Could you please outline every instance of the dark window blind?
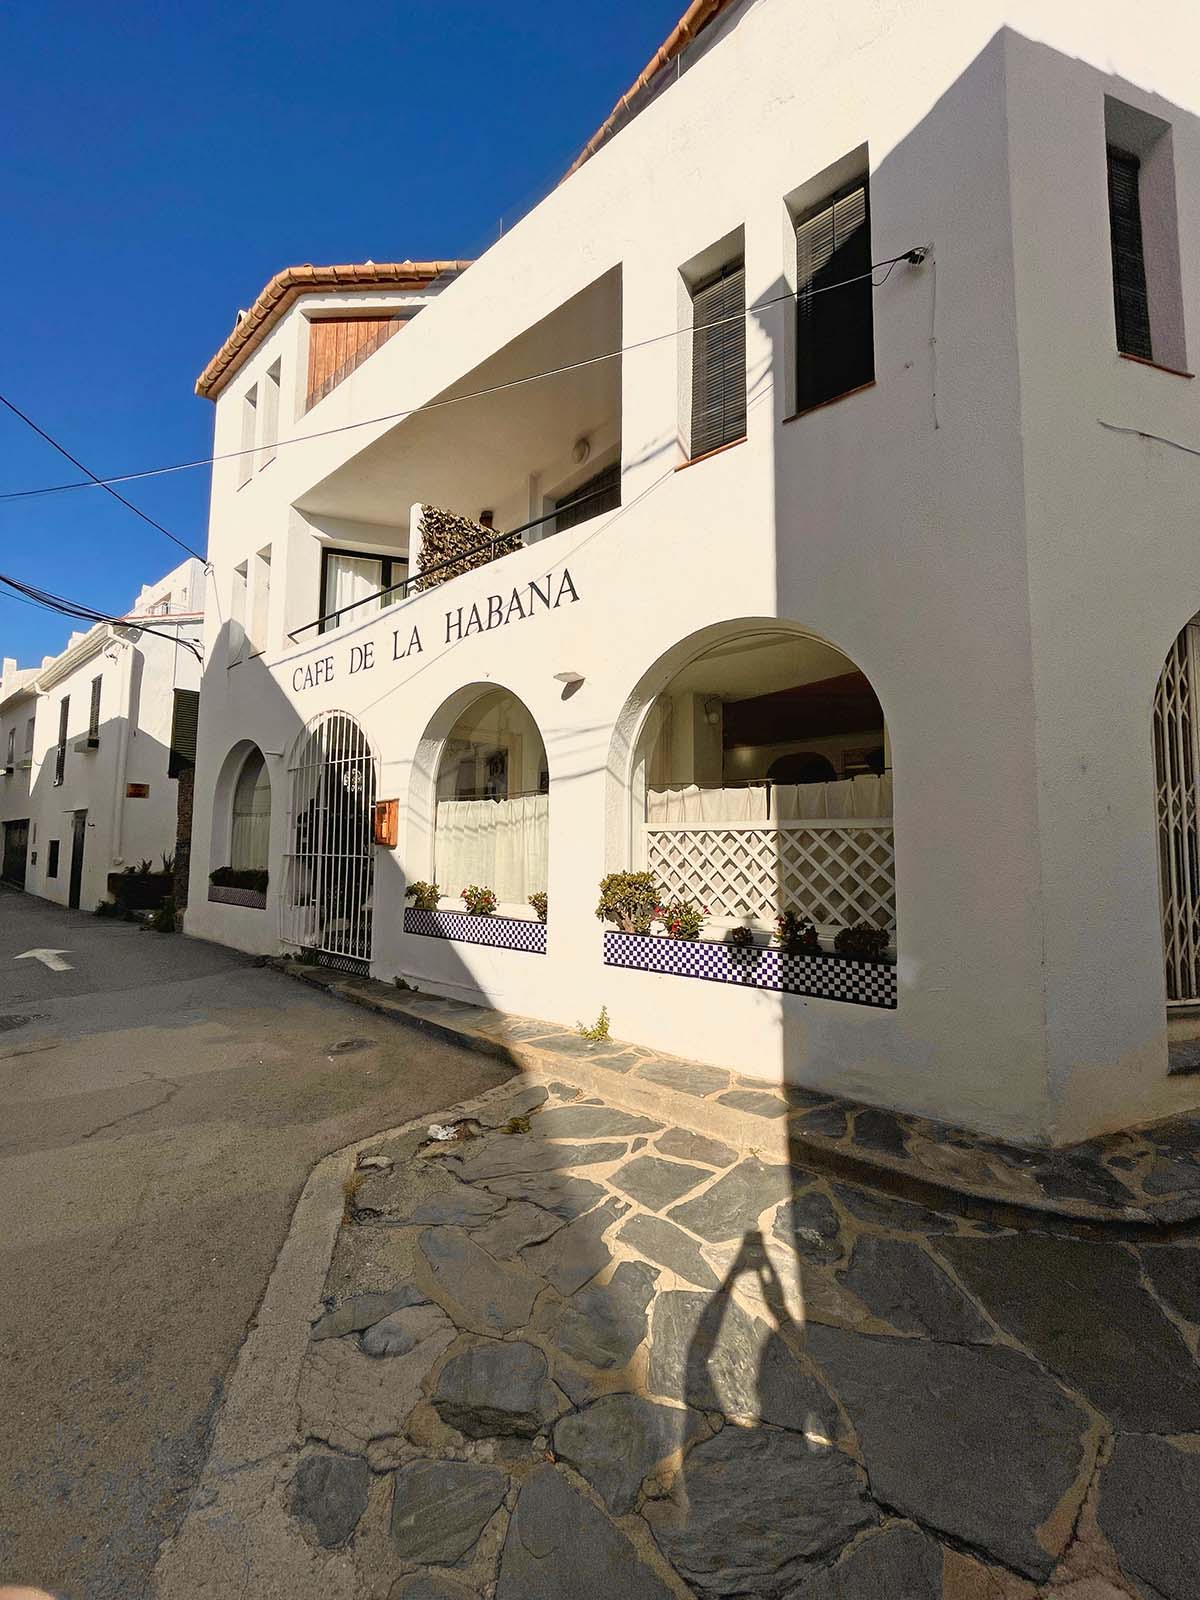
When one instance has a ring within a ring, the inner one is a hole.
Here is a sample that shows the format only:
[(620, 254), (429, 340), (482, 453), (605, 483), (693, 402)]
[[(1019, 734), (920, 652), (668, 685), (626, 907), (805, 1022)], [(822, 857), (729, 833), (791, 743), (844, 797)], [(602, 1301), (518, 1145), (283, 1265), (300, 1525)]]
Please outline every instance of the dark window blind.
[(1140, 202), (1140, 163), (1137, 157), (1110, 146), (1107, 152), (1109, 206), (1117, 345), (1121, 352), (1148, 360), (1153, 359)]
[(621, 502), (621, 470), (619, 460), (602, 469), (555, 504), (555, 531), (559, 532), (619, 507)]
[(102, 677), (97, 677), (91, 681), (88, 733), (89, 740), (98, 740), (100, 728), (100, 710)]
[(64, 782), (69, 710), (69, 696), (63, 698), (60, 704), (60, 711), (58, 737), (56, 752), (54, 783), (56, 787)]
[(168, 777), (178, 778), (183, 771), (194, 767), (196, 758), (199, 695), (198, 691), (175, 689), (173, 693), (173, 705), (168, 766)]
[(746, 429), (747, 396), (744, 262), (740, 258), (692, 290), (693, 332), (692, 389), (690, 451), (693, 458), (745, 436)]
[(809, 409), (866, 384), (874, 379), (873, 312), (868, 186), (861, 180), (797, 222), (797, 411)]

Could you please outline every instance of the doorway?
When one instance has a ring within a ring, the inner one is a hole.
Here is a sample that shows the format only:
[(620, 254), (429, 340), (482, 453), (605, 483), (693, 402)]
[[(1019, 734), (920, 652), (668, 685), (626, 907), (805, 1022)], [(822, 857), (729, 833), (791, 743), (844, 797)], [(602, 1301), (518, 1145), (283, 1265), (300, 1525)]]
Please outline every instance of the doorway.
[(9, 821), (5, 824), (3, 858), (0, 876), (7, 883), (22, 890), (25, 886), (28, 851), (29, 819)]
[(87, 816), (87, 810), (78, 810), (73, 813), (72, 828), (72, 850), (70, 870), (68, 906), (72, 909), (79, 909), (80, 905)]

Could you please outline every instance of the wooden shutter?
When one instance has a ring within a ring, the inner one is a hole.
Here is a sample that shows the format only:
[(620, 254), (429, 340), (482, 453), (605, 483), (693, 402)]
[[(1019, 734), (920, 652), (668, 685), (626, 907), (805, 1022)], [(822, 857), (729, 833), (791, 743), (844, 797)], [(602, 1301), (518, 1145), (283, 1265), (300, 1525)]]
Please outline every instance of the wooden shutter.
[(309, 409), (334, 388), (383, 343), (402, 327), (407, 319), (404, 314), (389, 312), (381, 315), (313, 319), (309, 325), (309, 360), (305, 410)]
[(744, 262), (740, 258), (692, 291), (693, 332), (692, 388), (690, 454), (694, 458), (746, 435), (747, 394), (746, 387)]
[(168, 773), (170, 778), (178, 778), (183, 771), (195, 766), (197, 736), (199, 691), (175, 689), (173, 693), (173, 704)]
[(859, 181), (797, 222), (797, 411), (808, 409), (871, 382), (874, 376), (873, 315), (868, 185)]
[(1137, 157), (1110, 146), (1107, 151), (1109, 204), (1117, 345), (1121, 352), (1148, 360), (1153, 359), (1140, 204), (1140, 163)]

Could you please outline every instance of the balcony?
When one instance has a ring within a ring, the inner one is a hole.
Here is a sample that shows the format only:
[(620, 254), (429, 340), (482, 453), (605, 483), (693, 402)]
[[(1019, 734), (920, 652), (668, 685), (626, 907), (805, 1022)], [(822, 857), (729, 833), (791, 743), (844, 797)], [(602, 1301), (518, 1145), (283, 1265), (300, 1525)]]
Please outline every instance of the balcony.
[[(322, 577), (308, 621), (302, 615), (287, 636), (301, 643), (340, 625), (353, 625), (379, 609), (612, 510), (620, 504), (621, 280), (615, 269), (584, 289), (374, 440), (298, 498), (294, 505), (326, 552), (363, 560), (339, 591)], [(376, 583), (364, 594), (362, 577), (376, 563)]]

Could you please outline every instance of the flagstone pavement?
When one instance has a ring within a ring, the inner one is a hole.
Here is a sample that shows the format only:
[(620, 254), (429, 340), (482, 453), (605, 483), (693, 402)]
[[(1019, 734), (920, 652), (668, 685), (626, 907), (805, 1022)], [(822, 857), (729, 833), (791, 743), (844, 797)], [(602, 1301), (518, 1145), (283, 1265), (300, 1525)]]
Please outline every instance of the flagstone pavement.
[(423, 1127), (380, 1143), (354, 1181), (299, 1375), (295, 1446), (269, 1465), (257, 1508), (274, 1530), (259, 1556), (253, 1530), (237, 1530), (247, 1594), (347, 1596), (359, 1600), (683, 1600), (1035, 1600), (1194, 1600), (1200, 1592), (1200, 1257), (1193, 1232), (1150, 1243), (1044, 1214), (1009, 1225), (929, 1208), (616, 1106), (564, 1082), (523, 1079), (452, 1115), (456, 1137), (438, 1141)]

